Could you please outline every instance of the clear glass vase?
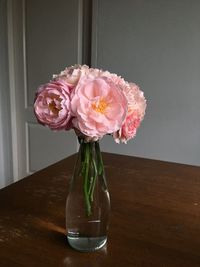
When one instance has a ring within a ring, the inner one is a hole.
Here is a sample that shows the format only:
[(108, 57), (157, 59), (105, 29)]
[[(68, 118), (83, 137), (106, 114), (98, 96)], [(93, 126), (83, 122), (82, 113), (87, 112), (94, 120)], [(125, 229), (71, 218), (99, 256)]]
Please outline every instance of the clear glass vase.
[(93, 142), (85, 143), (83, 139), (79, 139), (80, 145), (77, 161), (75, 166), (74, 173), (72, 178), (69, 192), (66, 203), (66, 220), (67, 236), (70, 246), (79, 251), (94, 251), (103, 247), (107, 241), (107, 234), (109, 221), (110, 205), (110, 199), (105, 176), (104, 167), (99, 146), (99, 142)]

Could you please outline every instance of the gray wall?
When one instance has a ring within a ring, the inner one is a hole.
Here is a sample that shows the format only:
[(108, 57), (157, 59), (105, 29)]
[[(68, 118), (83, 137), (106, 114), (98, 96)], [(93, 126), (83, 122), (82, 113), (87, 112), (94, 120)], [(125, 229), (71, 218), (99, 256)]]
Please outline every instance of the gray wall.
[(93, 65), (107, 69), (122, 75), (129, 81), (133, 81), (139, 84), (144, 92), (148, 102), (147, 110), (145, 119), (142, 124), (135, 139), (126, 145), (116, 145), (110, 137), (105, 138), (102, 142), (102, 150), (121, 154), (134, 155), (141, 157), (184, 163), (196, 165), (200, 165), (200, 47), (200, 0), (150, 0), (138, 1), (127, 0), (123, 1), (109, 0), (96, 1), (98, 6), (97, 13), (94, 18), (96, 25), (93, 33), (96, 37), (96, 41), (93, 44)]
[(0, 0), (0, 188), (8, 184), (12, 181), (12, 177), (11, 146), (10, 122), (9, 96), (8, 72), (8, 61), (7, 40), (7, 16), (6, 18), (7, 10), (7, 5), (6, 7), (7, 1), (5, 0)]

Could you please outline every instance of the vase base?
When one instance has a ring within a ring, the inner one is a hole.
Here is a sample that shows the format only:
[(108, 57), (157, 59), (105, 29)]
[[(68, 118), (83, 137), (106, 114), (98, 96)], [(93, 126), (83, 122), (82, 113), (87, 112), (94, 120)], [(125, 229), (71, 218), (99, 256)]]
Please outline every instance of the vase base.
[(70, 246), (76, 250), (84, 252), (90, 252), (95, 251), (100, 249), (105, 245), (107, 241), (107, 237), (106, 236), (96, 237), (73, 237), (67, 236), (68, 241), (70, 245)]

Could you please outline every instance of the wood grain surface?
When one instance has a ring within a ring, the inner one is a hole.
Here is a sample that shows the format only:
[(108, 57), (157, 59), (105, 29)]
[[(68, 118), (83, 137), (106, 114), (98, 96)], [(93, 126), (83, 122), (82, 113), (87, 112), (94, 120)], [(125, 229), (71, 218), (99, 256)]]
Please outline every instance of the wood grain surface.
[(17, 266), (32, 267), (38, 267), (42, 266), (55, 267), (65, 266), (72, 267), (130, 267), (139, 266), (152, 267), (163, 266), (191, 267), (200, 266), (200, 168), (192, 166), (111, 154), (104, 153), (103, 156), (111, 199), (112, 210), (111, 215), (111, 220), (107, 245), (102, 250), (91, 253), (83, 253), (75, 251), (69, 247), (65, 235), (65, 205), (70, 179), (75, 161), (75, 156), (70, 157), (5, 188), (0, 191), (0, 267), (13, 267)]

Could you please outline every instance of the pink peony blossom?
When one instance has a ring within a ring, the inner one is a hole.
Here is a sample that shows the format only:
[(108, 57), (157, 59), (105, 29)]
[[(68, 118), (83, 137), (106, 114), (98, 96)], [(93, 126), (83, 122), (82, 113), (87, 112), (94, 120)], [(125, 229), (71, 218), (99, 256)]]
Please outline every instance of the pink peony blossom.
[(134, 110), (137, 110), (140, 118), (142, 120), (145, 114), (146, 106), (146, 100), (144, 96), (144, 94), (136, 84), (132, 83), (127, 83), (125, 87), (123, 87), (123, 91), (128, 101), (128, 113), (130, 113)]
[(86, 65), (76, 65), (74, 66), (68, 67), (63, 71), (59, 74), (57, 75), (53, 75), (53, 79), (56, 80), (63, 80), (70, 88), (74, 88), (74, 86), (76, 86), (80, 78), (89, 72), (89, 67)]
[(117, 85), (121, 87), (125, 86), (126, 84), (125, 80), (120, 76), (117, 75), (109, 72), (110, 71), (102, 71), (101, 75), (100, 76), (102, 77), (106, 77), (110, 79)]
[(121, 142), (125, 143), (136, 135), (136, 132), (140, 124), (144, 117), (145, 113), (146, 105), (146, 101), (143, 93), (136, 84), (132, 83), (126, 83), (126, 85), (122, 87), (123, 92), (125, 95), (127, 99), (128, 103), (128, 112), (126, 117), (123, 123), (121, 128), (116, 132), (112, 135), (117, 143)]
[(125, 118), (127, 111), (127, 102), (126, 98), (118, 86), (117, 86), (109, 79), (105, 77), (92, 78), (90, 77), (84, 77), (79, 80), (79, 82), (73, 94), (71, 103), (72, 111), (74, 116), (73, 123), (74, 127), (78, 129), (81, 133), (88, 137), (92, 137), (94, 139), (103, 137), (103, 135), (112, 133), (120, 129), (121, 125)]
[(120, 143), (120, 141), (124, 143), (127, 143), (127, 141), (133, 138), (136, 134), (137, 128), (140, 126), (141, 120), (137, 113), (133, 111), (131, 114), (128, 114), (122, 126), (119, 131), (118, 131), (113, 134), (114, 140), (115, 138), (116, 143)]
[(104, 71), (100, 69), (93, 68), (89, 68), (86, 72), (85, 74), (89, 77), (91, 78), (104, 77), (105, 77), (111, 80), (116, 84), (114, 85), (121, 86), (125, 86), (126, 82), (125, 81), (122, 77), (115, 74), (111, 73), (108, 71)]
[(70, 92), (69, 88), (65, 82), (57, 80), (59, 81), (53, 81), (39, 87), (38, 92), (37, 90), (34, 106), (34, 111), (37, 118), (40, 123), (47, 126), (52, 129), (57, 130), (66, 129), (70, 129), (71, 125), (70, 124), (71, 115), (70, 98)]

